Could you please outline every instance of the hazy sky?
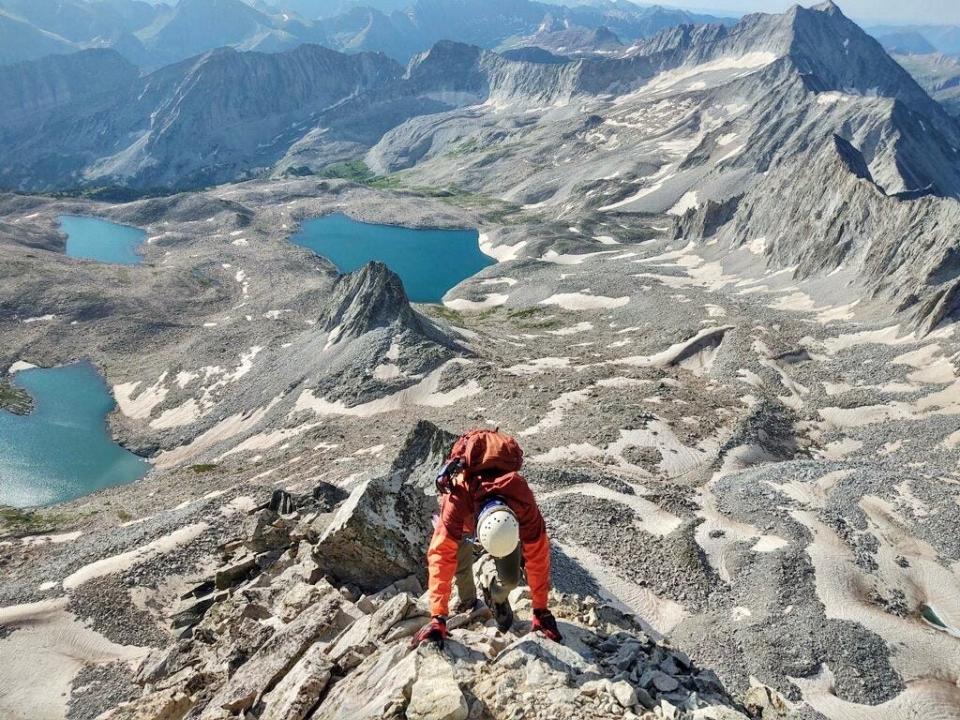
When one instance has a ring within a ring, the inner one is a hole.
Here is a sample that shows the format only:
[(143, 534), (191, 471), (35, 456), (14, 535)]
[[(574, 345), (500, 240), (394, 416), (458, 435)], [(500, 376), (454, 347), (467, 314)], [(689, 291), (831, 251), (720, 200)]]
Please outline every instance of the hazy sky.
[[(922, 24), (960, 24), (960, 0), (834, 0), (844, 13), (855, 20), (870, 23)], [(781, 12), (796, 3), (795, 0), (667, 0), (663, 4), (707, 11), (711, 10), (732, 12), (741, 11), (751, 12), (756, 11)], [(818, 3), (805, 0), (799, 4), (807, 6)]]

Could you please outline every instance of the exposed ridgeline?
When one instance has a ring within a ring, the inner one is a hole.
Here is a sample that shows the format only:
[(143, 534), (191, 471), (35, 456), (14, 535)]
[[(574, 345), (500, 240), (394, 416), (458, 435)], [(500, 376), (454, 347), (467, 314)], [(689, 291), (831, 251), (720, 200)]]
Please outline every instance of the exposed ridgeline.
[(589, 32), (604, 26), (628, 40), (647, 37), (668, 26), (687, 23), (718, 21), (713, 17), (657, 7), (641, 7), (626, 3), (568, 7), (526, 0), (415, 0), (390, 3), (364, 2), (321, 3), (292, 0), (250, 3), (239, 0), (183, 0), (173, 3), (153, 3), (136, 0), (5, 0), (0, 15), (0, 64), (30, 60), (52, 53), (67, 53), (83, 48), (110, 47), (141, 67), (155, 69), (226, 45), (239, 50), (274, 52), (289, 50), (305, 43), (317, 43), (346, 52), (382, 52), (402, 63), (441, 40), (451, 39), (493, 48), (511, 37), (529, 35), (548, 20)]
[[(674, 28), (634, 47), (630, 55), (648, 60), (653, 75), (662, 71), (770, 52), (772, 62), (727, 90), (729, 94), (748, 90), (755, 106), (750, 109), (751, 120), (756, 123), (746, 149), (732, 165), (741, 168), (756, 162), (756, 172), (765, 172), (776, 157), (820, 150), (836, 133), (861, 149), (874, 177), (889, 193), (928, 190), (940, 195), (960, 196), (960, 130), (951, 117), (884, 50), (881, 45), (845, 16), (831, 2), (809, 9), (796, 6), (783, 15), (750, 15), (733, 28), (711, 26)], [(721, 99), (719, 88), (707, 102)]]
[[(727, 72), (722, 83), (675, 93), (699, 105), (701, 118), (690, 118), (691, 130), (697, 130), (712, 106), (745, 105), (736, 129), (749, 131), (749, 139), (736, 159), (728, 158), (722, 168), (706, 168), (702, 157), (735, 126), (731, 123), (701, 133), (699, 145), (682, 160), (683, 168), (698, 181), (718, 177), (717, 185), (746, 187), (780, 158), (820, 150), (837, 133), (861, 149), (874, 178), (889, 193), (926, 191), (952, 196), (960, 195), (960, 134), (956, 124), (878, 44), (831, 4), (808, 10), (797, 7), (783, 15), (751, 15), (732, 28), (719, 25), (677, 27), (637, 44), (622, 58), (591, 58), (563, 64), (514, 63), (476, 49), (474, 74), (487, 80), (487, 97), (500, 109), (509, 101), (516, 111), (584, 98), (631, 94), (639, 106), (667, 95), (656, 76), (667, 73)], [(463, 139), (462, 115), (415, 117), (386, 135), (367, 159), (379, 171), (402, 169), (443, 153)], [(487, 172), (491, 192), (510, 197), (505, 181), (517, 185), (522, 178), (516, 173), (512, 180)], [(555, 134), (571, 131), (569, 118), (545, 119), (540, 125), (553, 124)], [(448, 45), (442, 50), (446, 60), (456, 48), (461, 60), (468, 54), (464, 46)], [(414, 66), (428, 62), (440, 46), (414, 60)], [(619, 135), (619, 143), (632, 144), (632, 138)], [(606, 108), (601, 102), (597, 108), (600, 118)], [(408, 152), (411, 146), (431, 152)], [(579, 165), (592, 159), (581, 154)], [(627, 97), (616, 102), (626, 108)], [(467, 68), (463, 61), (453, 67)]]
[(58, 53), (68, 53), (77, 49), (73, 44), (63, 38), (33, 26), (21, 18), (11, 14), (0, 8), (0, 65), (37, 59), (49, 54)]
[[(565, 6), (527, 0), (460, 0), (456, 3), (445, 0), (417, 0), (407, 13), (418, 33), (430, 44), (442, 39), (453, 39), (490, 48), (509, 38), (528, 35), (545, 28), (586, 29), (593, 30), (604, 27), (621, 37), (630, 40), (651, 36), (665, 28), (678, 25), (720, 21), (715, 17), (691, 13), (683, 10), (653, 6), (637, 6), (626, 3), (602, 3)], [(451, 25), (463, 23), (463, 28), (457, 35), (451, 35)]]
[(517, 49), (537, 48), (564, 55), (620, 54), (626, 49), (619, 37), (605, 26), (594, 28), (576, 27), (552, 18), (542, 23), (535, 34), (510, 40), (502, 46), (501, 52)]
[[(423, 552), (432, 530), (430, 518), (436, 507), (432, 476), (453, 437), (427, 422), (420, 422), (386, 474), (360, 483), (346, 498), (342, 489), (321, 482), (311, 493), (295, 495), (277, 489), (268, 504), (249, 511), (218, 549), (218, 567), (171, 605), (161, 608), (177, 640), (151, 651), (140, 664), (128, 702), (106, 701), (104, 720), (221, 720), (241, 716), (250, 720), (400, 720), (485, 720), (575, 718), (596, 720), (674, 718), (678, 720), (747, 720), (747, 713), (772, 719), (786, 717), (790, 704), (772, 690), (757, 684), (737, 703), (712, 670), (698, 667), (684, 652), (646, 635), (641, 620), (588, 595), (552, 593), (551, 605), (565, 639), (562, 645), (530, 632), (531, 605), (527, 588), (515, 590), (511, 599), (519, 617), (512, 631), (500, 633), (485, 607), (449, 618), (450, 637), (442, 651), (430, 645), (411, 650), (408, 640), (428, 619)], [(559, 568), (554, 570), (557, 583), (576, 583)], [(490, 556), (476, 564), (477, 573), (489, 572)]]
[[(795, 267), (798, 279), (825, 275), (841, 268), (849, 270), (854, 282), (864, 285), (868, 292), (892, 301), (897, 310), (907, 310), (914, 321), (929, 331), (960, 305), (960, 258), (957, 251), (957, 233), (960, 226), (960, 202), (931, 197), (910, 200), (887, 196), (871, 177), (867, 163), (859, 151), (837, 135), (813, 156), (797, 157), (779, 164), (756, 189), (748, 193), (740, 202), (731, 222), (719, 234), (735, 245), (744, 245), (759, 237), (768, 239), (765, 254), (769, 262), (780, 267)], [(698, 213), (703, 219), (706, 207)], [(684, 220), (693, 220), (697, 212)]]

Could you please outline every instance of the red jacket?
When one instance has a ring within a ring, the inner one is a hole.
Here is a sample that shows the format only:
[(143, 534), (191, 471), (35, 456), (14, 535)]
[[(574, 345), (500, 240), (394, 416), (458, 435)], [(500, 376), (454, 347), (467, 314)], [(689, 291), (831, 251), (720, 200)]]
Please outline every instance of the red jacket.
[(549, 541), (544, 521), (529, 485), (519, 473), (514, 472), (488, 479), (471, 478), (455, 485), (450, 493), (441, 496), (441, 513), (428, 552), (429, 576), (429, 596), (432, 615), (447, 615), (453, 580), (456, 572), (458, 547), (465, 537), (474, 534), (477, 514), (487, 499), (495, 496), (504, 501), (515, 514), (520, 526), (520, 540), (534, 609), (546, 609), (548, 604), (550, 565)]

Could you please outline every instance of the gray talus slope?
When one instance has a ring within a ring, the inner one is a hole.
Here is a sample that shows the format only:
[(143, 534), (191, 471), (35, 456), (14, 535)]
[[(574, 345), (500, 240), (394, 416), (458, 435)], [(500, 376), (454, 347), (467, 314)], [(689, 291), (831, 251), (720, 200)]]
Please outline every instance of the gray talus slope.
[[(251, 496), (235, 494), (205, 521), (187, 527), (199, 535), (196, 542), (173, 548), (168, 559), (142, 552), (133, 570), (139, 578), (165, 578), (152, 594), (148, 610), (132, 612), (131, 592), (106, 566), (85, 563), (98, 539), (126, 547), (186, 520), (178, 510), (165, 515), (149, 531), (123, 530), (84, 537), (67, 566), (69, 611), (79, 613), (92, 596), (107, 589), (121, 606), (108, 623), (95, 616), (97, 630), (113, 638), (136, 627), (152, 632), (152, 648), (133, 648), (140, 662), (135, 670), (118, 663), (102, 672), (91, 689), (76, 683), (70, 708), (74, 713), (95, 708), (110, 720), (255, 718), (265, 720), (416, 718), (420, 720), (591, 718), (672, 717), (684, 720), (746, 720), (741, 710), (759, 710), (772, 692), (765, 688), (752, 689), (738, 702), (714, 673), (662, 639), (648, 636), (641, 619), (594, 597), (589, 571), (557, 550), (554, 580), (567, 591), (552, 593), (551, 604), (566, 639), (558, 644), (530, 631), (530, 594), (523, 588), (511, 595), (518, 619), (508, 632), (497, 631), (486, 607), (451, 616), (445, 648), (410, 649), (408, 640), (428, 619), (423, 551), (432, 531), (430, 518), (437, 508), (432, 475), (454, 437), (427, 421), (414, 427), (389, 469), (344, 491), (322, 481), (305, 494), (277, 490), (260, 506)], [(45, 630), (59, 619), (44, 605), (7, 608), (3, 618), (13, 631)], [(100, 693), (122, 677), (134, 681), (121, 698)], [(29, 703), (38, 693), (18, 679), (10, 684)], [(490, 557), (477, 562), (477, 575), (490, 571)]]

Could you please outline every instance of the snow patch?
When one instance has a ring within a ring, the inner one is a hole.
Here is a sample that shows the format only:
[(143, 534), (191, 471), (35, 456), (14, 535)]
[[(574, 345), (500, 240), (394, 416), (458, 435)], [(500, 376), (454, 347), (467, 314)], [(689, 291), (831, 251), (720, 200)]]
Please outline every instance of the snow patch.
[(628, 304), (630, 300), (630, 296), (616, 297), (608, 297), (582, 293), (562, 293), (553, 295), (540, 302), (541, 305), (555, 305), (567, 310), (575, 311), (580, 310), (613, 309), (622, 307)]
[(107, 575), (121, 572), (159, 555), (168, 553), (180, 546), (190, 542), (200, 536), (208, 527), (207, 522), (199, 522), (179, 529), (138, 548), (116, 555), (98, 560), (82, 567), (63, 580), (62, 587), (66, 590), (74, 589), (91, 580)]
[(23, 361), (16, 361), (9, 367), (8, 374), (12, 375), (20, 371), (32, 369), (36, 368), (37, 366), (33, 364)]
[(478, 239), (479, 249), (485, 254), (493, 258), (499, 262), (504, 262), (517, 259), (521, 250), (526, 246), (528, 241), (524, 240), (512, 245), (494, 245), (488, 234), (484, 233), (480, 233)]
[(688, 211), (699, 207), (698, 194), (696, 191), (690, 191), (683, 195), (677, 203), (666, 212), (671, 215), (682, 216)]

